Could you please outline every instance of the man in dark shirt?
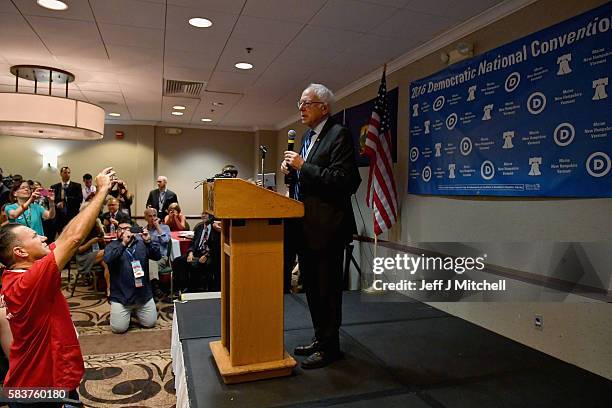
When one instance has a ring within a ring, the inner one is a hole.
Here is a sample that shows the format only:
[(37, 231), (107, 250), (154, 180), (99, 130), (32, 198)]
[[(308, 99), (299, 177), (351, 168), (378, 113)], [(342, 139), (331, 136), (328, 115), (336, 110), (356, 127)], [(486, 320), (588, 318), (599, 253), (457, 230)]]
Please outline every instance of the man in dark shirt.
[(108, 212), (103, 213), (100, 217), (101, 222), (102, 221), (104, 228), (107, 233), (117, 229), (117, 226), (122, 223), (131, 223), (131, 219), (128, 214), (123, 212), (119, 210), (119, 201), (115, 198), (110, 198), (107, 203)]
[(149, 275), (149, 259), (156, 261), (161, 258), (159, 243), (151, 239), (148, 230), (144, 229), (142, 235), (132, 232), (129, 223), (120, 223), (117, 228), (117, 239), (106, 246), (104, 253), (104, 260), (108, 265), (110, 273), (110, 301), (111, 305), (110, 320), (111, 330), (116, 333), (122, 333), (128, 330), (132, 311), (135, 311), (141, 325), (147, 328), (154, 327), (157, 319), (157, 310), (153, 298)]
[(168, 213), (168, 207), (173, 203), (178, 203), (178, 199), (176, 194), (167, 188), (167, 178), (164, 176), (158, 176), (157, 181), (158, 189), (150, 191), (146, 204), (146, 208), (154, 208), (157, 210), (159, 219), (163, 221)]

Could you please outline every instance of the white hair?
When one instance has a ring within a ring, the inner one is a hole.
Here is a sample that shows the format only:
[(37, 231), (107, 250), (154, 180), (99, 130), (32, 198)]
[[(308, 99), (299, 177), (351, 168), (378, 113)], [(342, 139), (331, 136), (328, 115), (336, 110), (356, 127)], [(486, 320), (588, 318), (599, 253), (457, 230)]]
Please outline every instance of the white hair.
[(325, 86), (321, 84), (312, 83), (304, 90), (312, 90), (317, 96), (321, 101), (328, 105), (328, 108), (331, 113), (333, 103), (335, 102), (335, 97), (333, 93), (330, 89)]

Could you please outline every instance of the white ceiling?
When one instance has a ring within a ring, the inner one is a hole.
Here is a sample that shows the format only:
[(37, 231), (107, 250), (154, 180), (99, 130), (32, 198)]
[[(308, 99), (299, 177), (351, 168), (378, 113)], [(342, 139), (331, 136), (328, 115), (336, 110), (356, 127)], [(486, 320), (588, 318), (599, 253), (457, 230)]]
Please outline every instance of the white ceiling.
[[(20, 64), (46, 65), (70, 71), (76, 75), (68, 96), (100, 105), (108, 112), (121, 112), (120, 119), (107, 119), (108, 123), (145, 123), (181, 126), (200, 126), (202, 117), (213, 118), (211, 125), (226, 128), (274, 128), (296, 113), (295, 103), (302, 89), (310, 82), (321, 82), (335, 90), (343, 88), (433, 38), (497, 4), (502, 0), (123, 0), (64, 0), (70, 7), (64, 11), (51, 11), (38, 6), (35, 0), (1, 0), (0, 5), (0, 92), (14, 92), (15, 79), (9, 72), (10, 66)], [(163, 96), (164, 79), (205, 82), (204, 91), (196, 98)], [(190, 17), (204, 17), (213, 21), (213, 27), (198, 30), (187, 23)], [(236, 69), (233, 64), (241, 61), (251, 62), (255, 68), (246, 72)], [(185, 116), (171, 116), (171, 107), (178, 104), (186, 106)], [(21, 80), (20, 92), (33, 92), (33, 83)], [(212, 102), (222, 102), (224, 106), (213, 106)], [(61, 95), (64, 89), (57, 89), (54, 94)], [(247, 54), (246, 47), (254, 49)]]

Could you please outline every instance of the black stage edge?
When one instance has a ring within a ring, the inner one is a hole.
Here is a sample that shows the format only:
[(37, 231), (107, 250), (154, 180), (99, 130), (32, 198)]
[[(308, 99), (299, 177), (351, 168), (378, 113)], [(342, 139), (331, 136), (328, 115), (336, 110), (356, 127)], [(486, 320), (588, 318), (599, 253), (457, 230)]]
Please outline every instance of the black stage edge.
[[(399, 294), (366, 296), (358, 292), (345, 292), (343, 298), (343, 325), (341, 329), (341, 346), (345, 354), (344, 359), (322, 369), (310, 370), (294, 369), (293, 376), (241, 384), (225, 385), (218, 373), (208, 343), (220, 338), (220, 299), (197, 300), (176, 304), (179, 335), (182, 344), (190, 403), (192, 408), (257, 407), (371, 407), (382, 408), (407, 407), (424, 408), (563, 407), (600, 408), (612, 406), (612, 381), (566, 363), (419, 302), (411, 301)], [(305, 298), (301, 295), (285, 295), (285, 348), (291, 353), (295, 346), (309, 343), (313, 334)]]

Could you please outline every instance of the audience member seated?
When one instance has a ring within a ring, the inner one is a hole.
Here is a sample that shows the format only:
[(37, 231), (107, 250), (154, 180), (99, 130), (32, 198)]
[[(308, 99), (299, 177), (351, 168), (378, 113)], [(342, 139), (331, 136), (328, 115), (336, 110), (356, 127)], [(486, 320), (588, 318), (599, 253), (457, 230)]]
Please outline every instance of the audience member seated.
[(109, 193), (112, 197), (116, 198), (119, 202), (119, 211), (126, 213), (131, 219), (131, 206), (133, 202), (134, 196), (127, 188), (127, 183), (123, 180), (118, 180), (117, 183)]
[(108, 278), (109, 274), (107, 265), (103, 260), (105, 242), (104, 241), (104, 234), (101, 223), (98, 219), (97, 221), (89, 234), (78, 249), (75, 257), (79, 274), (91, 277), (92, 273), (92, 267), (95, 265), (100, 265), (103, 269), (106, 282), (106, 294), (109, 295), (109, 286)]
[(40, 188), (35, 190), (33, 194), (27, 181), (23, 181), (22, 183), (14, 187), (10, 195), (17, 201), (5, 207), (5, 212), (10, 223), (16, 223), (21, 224), (33, 229), (39, 235), (44, 236), (45, 234), (43, 227), (43, 220), (53, 219), (55, 215), (54, 195), (53, 191), (48, 191), (48, 199), (51, 204), (50, 209), (46, 209), (37, 202), (41, 196), (41, 194), (44, 190)]
[(202, 216), (205, 222), (199, 224), (194, 231), (194, 238), (191, 243), (186, 257), (182, 256), (174, 259), (173, 266), (176, 288), (182, 291), (196, 291), (200, 290), (209, 291), (216, 291), (220, 290), (220, 234), (218, 230), (213, 227), (213, 217), (203, 212)]
[(102, 214), (100, 218), (102, 222), (104, 227), (104, 231), (108, 233), (112, 233), (116, 230), (118, 225), (122, 223), (126, 223), (131, 224), (131, 219), (126, 213), (119, 211), (119, 201), (115, 198), (110, 198), (107, 203), (107, 207), (108, 211)]
[(164, 294), (160, 287), (159, 276), (159, 271), (163, 271), (169, 267), (168, 256), (168, 244), (171, 238), (170, 229), (166, 224), (160, 224), (156, 209), (152, 208), (147, 208), (144, 212), (144, 217), (147, 223), (146, 229), (148, 230), (152, 240), (156, 240), (159, 244), (160, 248), (160, 252), (162, 256), (158, 262), (150, 261), (150, 274), (153, 293), (156, 298), (162, 298)]
[(152, 239), (147, 229), (142, 230), (142, 236), (138, 233), (132, 232), (130, 223), (120, 223), (117, 228), (117, 239), (113, 241), (104, 249), (104, 260), (107, 264), (110, 272), (110, 302), (111, 306), (110, 317), (111, 330), (115, 333), (122, 333), (128, 330), (132, 312), (135, 312), (141, 325), (146, 328), (154, 327), (157, 319), (157, 312), (156, 305), (153, 299), (149, 274), (149, 259), (158, 261), (161, 257), (159, 243)]
[(164, 223), (169, 226), (171, 231), (184, 231), (189, 229), (189, 227), (185, 216), (182, 214), (181, 209), (178, 203), (172, 203), (168, 208), (168, 214), (165, 218)]

